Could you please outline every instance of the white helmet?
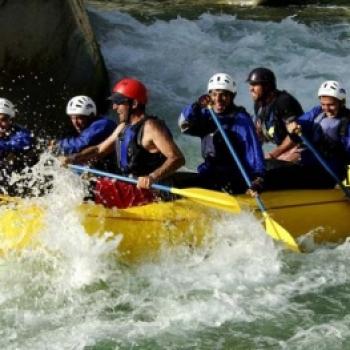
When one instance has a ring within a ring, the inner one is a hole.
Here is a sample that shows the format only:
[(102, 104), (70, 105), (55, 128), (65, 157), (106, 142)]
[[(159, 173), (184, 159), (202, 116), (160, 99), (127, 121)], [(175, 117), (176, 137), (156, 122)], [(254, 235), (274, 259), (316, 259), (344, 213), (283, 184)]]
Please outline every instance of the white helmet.
[(86, 96), (74, 96), (68, 103), (66, 109), (66, 113), (69, 115), (81, 115), (90, 116), (92, 113), (95, 117), (96, 115), (96, 106), (94, 102), (90, 97)]
[(208, 83), (208, 87), (207, 89), (209, 93), (212, 90), (217, 89), (226, 90), (232, 92), (233, 94), (237, 93), (237, 87), (235, 82), (231, 76), (225, 73), (217, 73), (210, 78)]
[(0, 98), (0, 112), (1, 114), (5, 114), (11, 117), (12, 119), (15, 115), (15, 108), (12, 102), (5, 98)]
[(336, 98), (341, 101), (344, 101), (346, 98), (346, 91), (345, 89), (340, 82), (336, 81), (326, 81), (321, 84), (321, 85), (318, 91), (318, 97), (324, 96), (328, 96)]

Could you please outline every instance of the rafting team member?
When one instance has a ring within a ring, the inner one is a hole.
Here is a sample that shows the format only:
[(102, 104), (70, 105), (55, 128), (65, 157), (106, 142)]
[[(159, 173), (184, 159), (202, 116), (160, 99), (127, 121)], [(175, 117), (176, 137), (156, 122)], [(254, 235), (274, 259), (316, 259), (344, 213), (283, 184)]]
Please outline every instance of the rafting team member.
[(288, 135), (285, 125), (285, 120), (291, 117), (297, 117), (303, 114), (303, 110), (299, 102), (291, 95), (287, 92), (278, 90), (277, 87), (275, 74), (270, 70), (264, 67), (260, 67), (252, 70), (249, 74), (247, 80), (249, 87), (250, 94), (254, 102), (254, 110), (255, 114), (254, 121), (259, 138), (262, 143), (271, 142), (276, 146), (270, 151), (265, 153), (266, 165), (267, 169), (276, 167), (285, 166), (284, 161), (296, 162), (300, 160), (300, 151), (299, 147)]
[(20, 173), (24, 168), (32, 166), (37, 160), (34, 148), (34, 138), (30, 131), (14, 122), (16, 111), (12, 102), (5, 98), (0, 98), (0, 153), (1, 159), (0, 164), (0, 192), (12, 195), (20, 195), (24, 193), (18, 188), (21, 182), (21, 180), (13, 184), (10, 184), (10, 178), (13, 173)]
[(216, 114), (241, 162), (252, 182), (251, 194), (261, 191), (263, 186), (264, 164), (263, 152), (250, 116), (243, 107), (236, 106), (234, 101), (237, 91), (236, 85), (231, 76), (225, 73), (219, 73), (212, 76), (209, 80), (207, 88), (207, 94), (202, 96), (195, 102), (184, 108), (179, 118), (179, 126), (182, 133), (200, 137), (201, 141), (202, 156), (205, 161), (197, 167), (198, 175), (194, 182), (188, 186), (202, 187), (232, 193), (243, 193), (247, 190), (247, 186), (232, 156), (207, 108), (208, 104), (212, 105), (213, 110)]
[[(302, 143), (297, 134), (301, 132), (316, 149), (338, 177), (339, 179), (343, 179), (346, 175), (346, 167), (350, 159), (350, 110), (345, 106), (346, 102), (346, 91), (340, 82), (336, 81), (325, 81), (321, 85), (318, 91), (318, 96), (320, 101), (320, 105), (316, 106), (295, 120), (287, 122), (287, 127), (288, 131), (296, 141)], [(308, 188), (331, 188), (335, 186), (335, 181), (327, 172), (314, 155), (312, 151), (304, 146), (301, 156), (299, 183)]]
[(63, 162), (67, 163), (71, 162), (78, 163), (93, 158), (100, 158), (115, 151), (119, 173), (125, 176), (133, 176), (138, 178), (137, 187), (124, 182), (107, 179), (101, 179), (97, 181), (95, 192), (95, 201), (109, 207), (123, 208), (148, 203), (156, 200), (154, 193), (149, 189), (152, 184), (164, 179), (185, 163), (184, 157), (175, 143), (169, 130), (163, 121), (156, 117), (147, 115), (145, 109), (148, 99), (147, 90), (143, 83), (135, 79), (125, 78), (116, 83), (109, 99), (112, 101), (112, 107), (119, 117), (119, 124), (111, 136), (97, 146), (91, 147), (81, 152), (66, 157)]
[[(70, 118), (75, 131), (75, 134), (69, 137), (63, 138), (57, 141), (51, 141), (51, 145), (50, 147), (53, 152), (60, 155), (68, 155), (77, 153), (90, 146), (94, 146), (100, 143), (113, 133), (116, 127), (116, 123), (106, 117), (97, 115), (97, 111), (95, 103), (90, 97), (81, 95), (83, 96), (76, 96), (70, 99), (66, 107), (66, 113)], [(112, 172), (116, 170), (115, 165), (115, 160), (113, 156), (109, 156), (97, 162), (92, 160), (93, 166), (98, 169)]]

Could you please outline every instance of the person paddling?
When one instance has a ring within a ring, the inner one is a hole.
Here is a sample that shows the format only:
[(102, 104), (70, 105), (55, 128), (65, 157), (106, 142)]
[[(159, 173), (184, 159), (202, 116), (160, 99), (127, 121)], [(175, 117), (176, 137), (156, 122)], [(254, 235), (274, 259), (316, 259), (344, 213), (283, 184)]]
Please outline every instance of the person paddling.
[[(327, 163), (333, 172), (339, 179), (343, 179), (346, 175), (346, 167), (350, 159), (350, 111), (346, 106), (346, 93), (345, 89), (341, 83), (337, 81), (325, 81), (321, 85), (318, 91), (318, 96), (321, 104), (316, 106), (295, 120), (290, 120), (286, 126), (288, 131), (296, 142), (303, 143), (298, 135), (302, 133)], [(301, 180), (304, 184), (308, 184), (313, 187), (330, 188), (336, 184), (335, 180), (320, 163), (311, 149), (305, 147), (301, 154)]]
[(303, 110), (298, 100), (286, 91), (277, 90), (277, 84), (275, 75), (270, 69), (263, 67), (259, 67), (252, 70), (249, 74), (247, 78), (250, 94), (254, 103), (254, 108), (255, 114), (254, 121), (260, 141), (264, 143), (270, 142), (275, 145), (273, 149), (265, 153), (266, 165), (267, 169), (289, 165), (282, 162), (298, 162), (300, 159), (300, 150), (298, 146), (288, 135), (285, 125), (285, 120), (291, 117), (297, 117), (303, 114)]
[(25, 167), (33, 165), (37, 160), (37, 157), (35, 153), (34, 140), (32, 133), (27, 129), (14, 122), (14, 120), (16, 113), (15, 107), (11, 101), (5, 98), (0, 98), (0, 151), (1, 159), (0, 182), (0, 192), (12, 195), (20, 195), (21, 193), (17, 191), (18, 189), (16, 183), (12, 185), (10, 183), (10, 178), (12, 174), (21, 172)]
[[(98, 115), (96, 106), (94, 101), (89, 96), (80, 95), (70, 99), (66, 107), (66, 113), (70, 118), (73, 126), (75, 130), (75, 134), (71, 136), (63, 138), (57, 141), (51, 141), (49, 148), (55, 153), (59, 155), (68, 155), (80, 152), (82, 150), (100, 143), (113, 133), (116, 127), (116, 123), (106, 117)], [(116, 169), (113, 156), (109, 156), (97, 162), (89, 161), (98, 169), (108, 171), (115, 171)]]
[(70, 155), (64, 158), (63, 163), (79, 163), (90, 159), (102, 157), (107, 154), (116, 152), (118, 170), (122, 175), (138, 177), (137, 187), (126, 183), (107, 179), (101, 179), (97, 181), (95, 192), (95, 199), (97, 203), (102, 203), (109, 207), (115, 206), (120, 208), (127, 207), (154, 201), (156, 196), (149, 189), (151, 185), (169, 176), (185, 163), (184, 156), (175, 143), (171, 134), (165, 123), (156, 117), (146, 114), (146, 107), (148, 100), (148, 93), (144, 84), (137, 79), (129, 78), (124, 78), (114, 85), (110, 98), (113, 110), (118, 114), (119, 124), (111, 136), (96, 146), (87, 148), (81, 152)]
[(198, 176), (190, 182), (187, 186), (196, 186), (233, 193), (243, 193), (247, 190), (247, 186), (223, 139), (221, 134), (213, 120), (207, 106), (211, 106), (218, 117), (229, 138), (252, 182), (251, 193), (262, 191), (264, 171), (265, 173), (263, 153), (251, 117), (243, 107), (238, 107), (234, 102), (237, 91), (236, 84), (230, 75), (223, 73), (217, 73), (210, 78), (207, 87), (207, 93), (194, 102), (183, 109), (179, 118), (179, 126), (182, 133), (200, 137), (204, 162), (198, 166)]

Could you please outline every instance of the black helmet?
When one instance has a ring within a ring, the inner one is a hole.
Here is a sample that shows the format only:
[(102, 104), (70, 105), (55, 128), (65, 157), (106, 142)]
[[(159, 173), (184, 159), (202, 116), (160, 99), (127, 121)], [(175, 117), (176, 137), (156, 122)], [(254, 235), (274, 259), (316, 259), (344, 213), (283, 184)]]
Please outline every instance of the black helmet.
[(274, 74), (271, 70), (268, 69), (263, 67), (259, 67), (252, 70), (249, 74), (247, 80), (248, 84), (249, 83), (255, 84), (254, 83), (258, 84), (262, 83), (269, 84), (274, 88), (276, 88), (276, 78)]

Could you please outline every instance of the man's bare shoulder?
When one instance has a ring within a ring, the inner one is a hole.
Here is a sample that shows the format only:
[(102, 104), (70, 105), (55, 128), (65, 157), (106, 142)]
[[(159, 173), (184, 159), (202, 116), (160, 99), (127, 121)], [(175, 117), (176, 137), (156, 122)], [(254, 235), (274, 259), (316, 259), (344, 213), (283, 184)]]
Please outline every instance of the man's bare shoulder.
[(148, 118), (146, 121), (144, 126), (145, 130), (150, 131), (164, 132), (167, 131), (164, 121), (156, 118)]

